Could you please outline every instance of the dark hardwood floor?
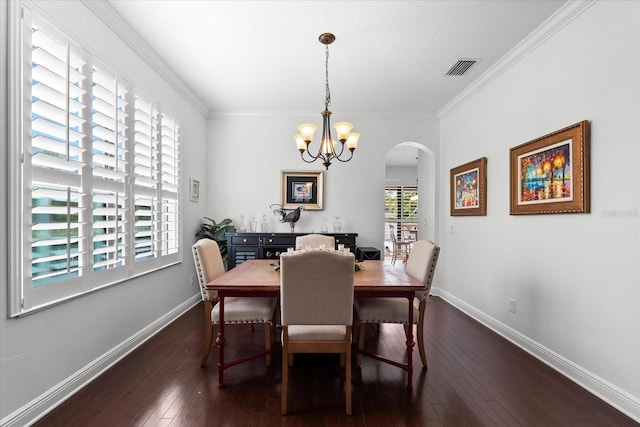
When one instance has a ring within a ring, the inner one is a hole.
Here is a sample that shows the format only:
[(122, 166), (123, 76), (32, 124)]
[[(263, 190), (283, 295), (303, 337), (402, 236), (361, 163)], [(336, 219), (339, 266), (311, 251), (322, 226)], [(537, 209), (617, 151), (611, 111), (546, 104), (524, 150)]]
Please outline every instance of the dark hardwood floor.
[[(422, 369), (418, 352), (414, 348), (414, 393), (406, 393), (404, 371), (365, 357), (361, 367), (354, 369), (353, 416), (344, 415), (343, 385), (336, 355), (301, 355), (290, 372), (290, 416), (280, 416), (281, 357), (276, 355), (270, 368), (260, 359), (229, 368), (225, 374), (226, 388), (217, 389), (216, 355), (214, 346), (206, 370), (199, 367), (202, 345), (202, 305), (195, 307), (41, 420), (36, 425), (45, 426), (331, 426), (639, 426), (635, 422), (437, 297), (432, 297), (428, 303), (425, 331), (429, 369)], [(369, 349), (400, 359), (405, 358), (403, 330), (394, 324), (368, 328), (366, 343)], [(246, 326), (227, 327), (227, 355), (231, 357), (261, 350), (263, 343), (262, 329), (250, 332)]]

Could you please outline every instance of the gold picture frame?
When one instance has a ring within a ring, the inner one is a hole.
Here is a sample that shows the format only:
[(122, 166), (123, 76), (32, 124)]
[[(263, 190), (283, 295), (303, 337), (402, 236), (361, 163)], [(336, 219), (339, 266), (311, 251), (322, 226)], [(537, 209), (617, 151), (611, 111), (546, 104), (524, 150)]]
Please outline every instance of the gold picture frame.
[(282, 205), (284, 209), (294, 209), (302, 205), (305, 210), (323, 210), (324, 175), (324, 171), (281, 171), (281, 183)]
[(535, 214), (590, 213), (590, 194), (589, 129), (589, 122), (585, 120), (510, 149), (510, 215)]
[(487, 157), (483, 157), (451, 169), (450, 172), (450, 216), (486, 216), (486, 200), (487, 184), (486, 173)]

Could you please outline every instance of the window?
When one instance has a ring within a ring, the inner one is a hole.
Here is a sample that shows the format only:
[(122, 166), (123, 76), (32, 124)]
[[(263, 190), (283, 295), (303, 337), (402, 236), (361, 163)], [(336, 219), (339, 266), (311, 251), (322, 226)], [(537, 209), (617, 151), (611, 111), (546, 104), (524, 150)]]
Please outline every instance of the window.
[(149, 98), (137, 94), (133, 85), (110, 70), (109, 66), (90, 56), (85, 49), (73, 43), (25, 8), (22, 25), (23, 34), (20, 70), (22, 94), (14, 102), (20, 112), (20, 126), (14, 131), (16, 144), (11, 150), (21, 162), (12, 178), (18, 201), (10, 223), (19, 231), (15, 244), (22, 249), (11, 263), (12, 269), (11, 314), (18, 315), (181, 261), (179, 123)]
[(392, 247), (391, 237), (388, 233), (393, 233), (398, 241), (407, 241), (416, 240), (418, 200), (418, 188), (415, 186), (386, 186), (385, 189), (385, 253), (389, 252), (386, 249)]

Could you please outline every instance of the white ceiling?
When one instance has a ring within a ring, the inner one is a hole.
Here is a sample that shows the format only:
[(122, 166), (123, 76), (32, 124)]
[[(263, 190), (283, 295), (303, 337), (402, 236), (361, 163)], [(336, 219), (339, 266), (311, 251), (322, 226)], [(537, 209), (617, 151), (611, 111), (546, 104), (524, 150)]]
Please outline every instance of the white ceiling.
[[(333, 32), (337, 40), (330, 46), (329, 71), (333, 116), (337, 120), (349, 120), (349, 114), (410, 114), (433, 115), (562, 6), (566, 0), (347, 1), (231, 1), (110, 0), (110, 4), (183, 80), (214, 114), (258, 112), (307, 112), (320, 113), (324, 107), (325, 51), (318, 38), (321, 33)], [(449, 77), (444, 74), (460, 58), (481, 59), (463, 76)]]

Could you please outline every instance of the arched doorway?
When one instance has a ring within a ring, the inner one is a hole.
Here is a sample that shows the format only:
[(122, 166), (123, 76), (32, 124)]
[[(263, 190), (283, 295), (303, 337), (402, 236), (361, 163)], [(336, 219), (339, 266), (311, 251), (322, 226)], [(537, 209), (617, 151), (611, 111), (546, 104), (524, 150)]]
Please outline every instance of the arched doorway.
[[(415, 220), (409, 219), (408, 226), (395, 235), (402, 238), (407, 237), (437, 241), (436, 230), (436, 167), (435, 154), (423, 144), (415, 142), (405, 142), (398, 144), (388, 151), (385, 157), (385, 187), (414, 187), (417, 191), (417, 213)], [(385, 249), (390, 241), (387, 218), (385, 218)], [(396, 224), (403, 224), (394, 217), (392, 223), (396, 223), (394, 230), (399, 231)], [(415, 224), (415, 230), (410, 229), (412, 224)], [(410, 198), (413, 193), (407, 192)], [(411, 209), (415, 208), (411, 204)]]

